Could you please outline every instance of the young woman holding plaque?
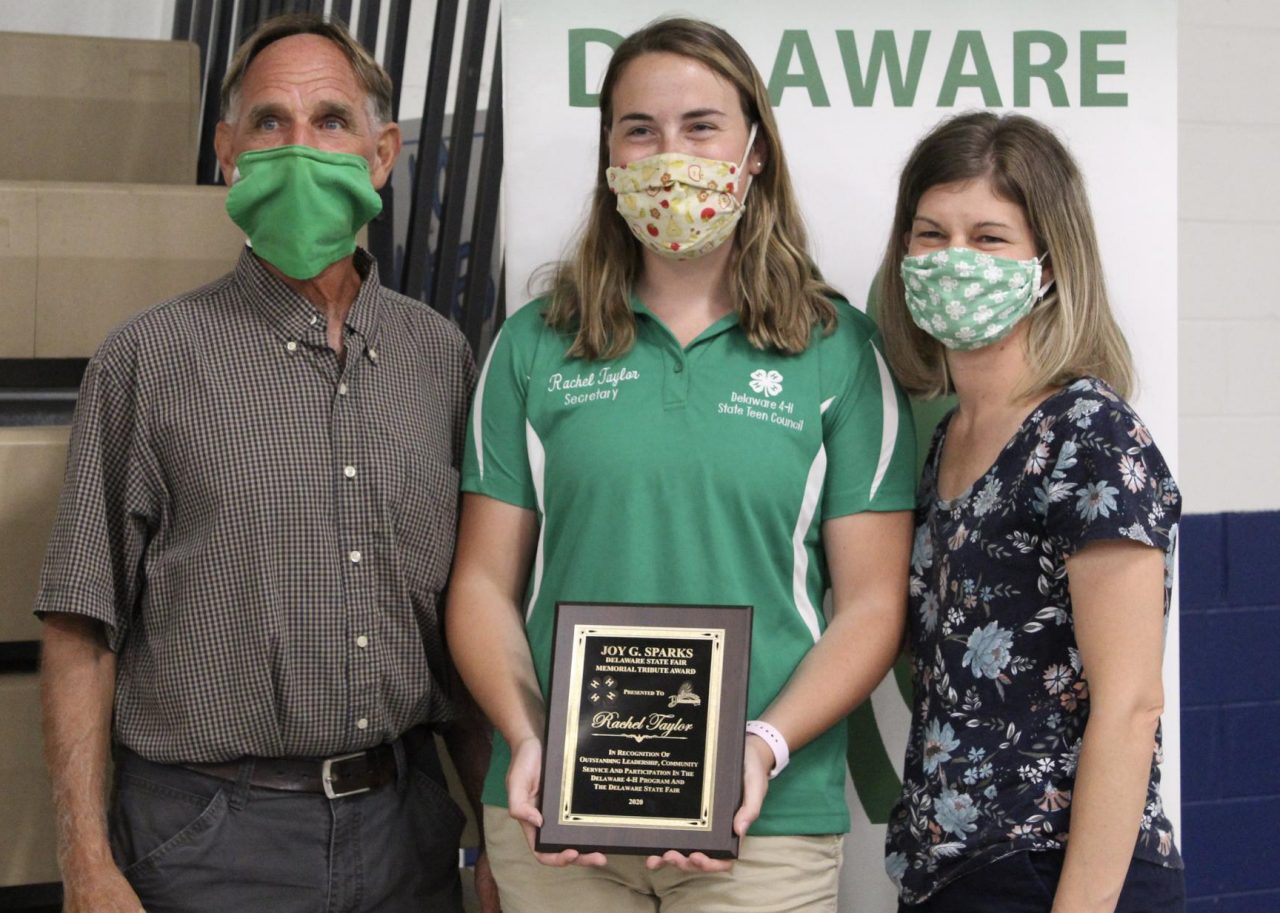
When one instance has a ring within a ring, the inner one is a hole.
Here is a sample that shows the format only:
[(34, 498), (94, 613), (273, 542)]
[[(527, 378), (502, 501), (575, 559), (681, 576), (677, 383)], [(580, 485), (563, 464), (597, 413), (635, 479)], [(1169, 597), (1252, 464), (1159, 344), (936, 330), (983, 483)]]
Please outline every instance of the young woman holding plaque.
[[(462, 677), (499, 732), (485, 794), (488, 851), (507, 912), (566, 908), (611, 910), (834, 910), (841, 835), (846, 830), (844, 717), (881, 679), (897, 654), (903, 624), (915, 447), (908, 406), (891, 379), (870, 320), (835, 296), (812, 264), (764, 83), (742, 48), (721, 29), (699, 21), (668, 18), (634, 33), (617, 47), (602, 85), (598, 180), (573, 257), (557, 265), (546, 296), (512, 315), (494, 344), (477, 391), (462, 487), (466, 493), (447, 616), (448, 640)], [(754, 606), (743, 798), (732, 825), (743, 838), (737, 862), (672, 851), (648, 858), (588, 852), (533, 853), (554, 608), (557, 601)], [(829, 621), (822, 604), (828, 586), (833, 594)]]
[(920, 395), (958, 394), (958, 405), (936, 429), (919, 491), (910, 589), (909, 640), (913, 658), (914, 702), (902, 793), (887, 830), (887, 870), (900, 889), (903, 911), (1032, 913), (1175, 911), (1183, 909), (1182, 866), (1159, 795), (1161, 661), (1180, 494), (1145, 425), (1124, 400), (1133, 382), (1129, 349), (1110, 311), (1090, 211), (1079, 169), (1052, 132), (1028, 117), (981, 112), (947, 120), (917, 144), (902, 174), (893, 229), (881, 271), (880, 320), (890, 361), (906, 388)]

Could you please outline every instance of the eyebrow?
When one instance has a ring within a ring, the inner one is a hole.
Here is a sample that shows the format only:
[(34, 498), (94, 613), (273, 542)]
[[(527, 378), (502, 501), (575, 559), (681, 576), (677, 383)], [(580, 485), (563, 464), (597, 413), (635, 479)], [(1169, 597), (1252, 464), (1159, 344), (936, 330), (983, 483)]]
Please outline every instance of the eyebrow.
[(354, 109), (345, 103), (328, 101), (319, 104), (317, 113), (321, 117), (337, 116), (349, 121), (353, 119), (354, 113)]
[[(354, 108), (342, 102), (326, 101), (318, 105), (316, 114), (321, 118), (335, 116), (351, 121), (354, 117)], [(288, 117), (288, 113), (284, 106), (271, 102), (257, 104), (251, 108), (248, 114), (250, 121), (254, 122), (264, 117), (271, 116), (282, 118)]]
[(264, 103), (253, 106), (248, 113), (248, 118), (251, 122), (255, 122), (260, 119), (266, 116), (274, 116), (279, 117), (284, 114), (284, 110), (280, 105), (273, 103)]
[[(702, 108), (686, 112), (681, 116), (681, 120), (690, 120), (713, 116), (725, 116), (724, 112), (718, 109), (710, 108)], [(652, 115), (640, 112), (631, 112), (618, 117), (619, 122), (634, 121), (649, 123), (653, 122), (657, 119)]]
[[(1000, 228), (1013, 231), (1013, 227), (1005, 223), (994, 221), (984, 221), (975, 224), (970, 227), (974, 229), (987, 228)], [(939, 228), (943, 227), (940, 223), (926, 216), (916, 215), (913, 219), (913, 223), (917, 221), (922, 221)]]

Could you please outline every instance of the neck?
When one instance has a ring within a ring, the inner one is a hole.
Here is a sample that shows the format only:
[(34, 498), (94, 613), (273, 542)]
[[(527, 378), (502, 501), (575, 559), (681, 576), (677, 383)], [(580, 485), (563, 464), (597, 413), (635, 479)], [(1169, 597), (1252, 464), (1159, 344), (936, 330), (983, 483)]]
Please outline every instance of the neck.
[(636, 293), (650, 310), (671, 327), (678, 337), (683, 335), (674, 328), (676, 324), (697, 327), (691, 338), (733, 310), (733, 298), (730, 289), (729, 277), (733, 241), (729, 240), (714, 251), (693, 260), (673, 260), (644, 249), (642, 270), (637, 282)]
[(362, 280), (354, 264), (354, 255), (332, 263), (316, 276), (309, 279), (301, 280), (285, 275), (278, 268), (264, 260), (259, 259), (270, 272), (316, 307), (326, 317), (329, 345), (340, 353), (342, 348), (342, 327), (360, 289)]
[(946, 355), (948, 368), (959, 402), (959, 413), (971, 422), (980, 422), (990, 416), (997, 416), (1012, 412), (1024, 412), (1027, 406), (1043, 398), (1042, 390), (1021, 398), (1014, 394), (1026, 384), (1030, 371), (1026, 356), (1027, 325), (1024, 321), (1002, 340), (982, 348), (966, 351), (948, 351)]

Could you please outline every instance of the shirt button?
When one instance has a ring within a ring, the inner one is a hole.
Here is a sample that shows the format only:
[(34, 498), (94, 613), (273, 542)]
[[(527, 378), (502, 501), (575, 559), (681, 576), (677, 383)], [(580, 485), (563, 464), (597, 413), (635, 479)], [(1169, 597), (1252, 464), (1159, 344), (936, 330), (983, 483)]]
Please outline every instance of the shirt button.
[(340, 396), (346, 396), (348, 392), (348, 388), (344, 381), (338, 385), (338, 392)]
[(286, 348), (288, 352), (292, 353), (296, 351), (298, 346), (296, 341), (289, 340), (286, 344)]
[(313, 327), (317, 324), (319, 319), (318, 316), (313, 314), (310, 319), (310, 323)]
[(684, 369), (683, 363), (679, 362), (676, 362), (673, 368), (674, 373), (681, 373)]
[(352, 465), (347, 465), (344, 469), (344, 474), (346, 478), (351, 479), (355, 478), (357, 474), (356, 467)]
[(371, 360), (376, 362), (378, 358), (377, 351), (372, 347), (368, 349), (368, 354)]
[(358, 648), (366, 648), (368, 645), (368, 637), (364, 635), (360, 635), (355, 638), (355, 642)]
[(361, 718), (356, 721), (356, 727), (360, 730), (364, 730), (368, 728), (369, 724), (368, 720), (365, 718)]
[(349, 558), (352, 563), (359, 563), (362, 558), (361, 552), (358, 550), (352, 550), (349, 554)]

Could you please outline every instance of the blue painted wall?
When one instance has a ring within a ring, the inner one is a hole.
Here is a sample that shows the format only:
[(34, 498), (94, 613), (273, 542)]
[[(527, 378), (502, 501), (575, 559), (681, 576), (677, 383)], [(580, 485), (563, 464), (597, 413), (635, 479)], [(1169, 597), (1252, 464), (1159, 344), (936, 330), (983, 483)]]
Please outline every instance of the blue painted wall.
[(1188, 913), (1277, 913), (1280, 909), (1280, 688), (1280, 511), (1186, 516), (1180, 530), (1180, 554), (1183, 846), (1187, 867)]

